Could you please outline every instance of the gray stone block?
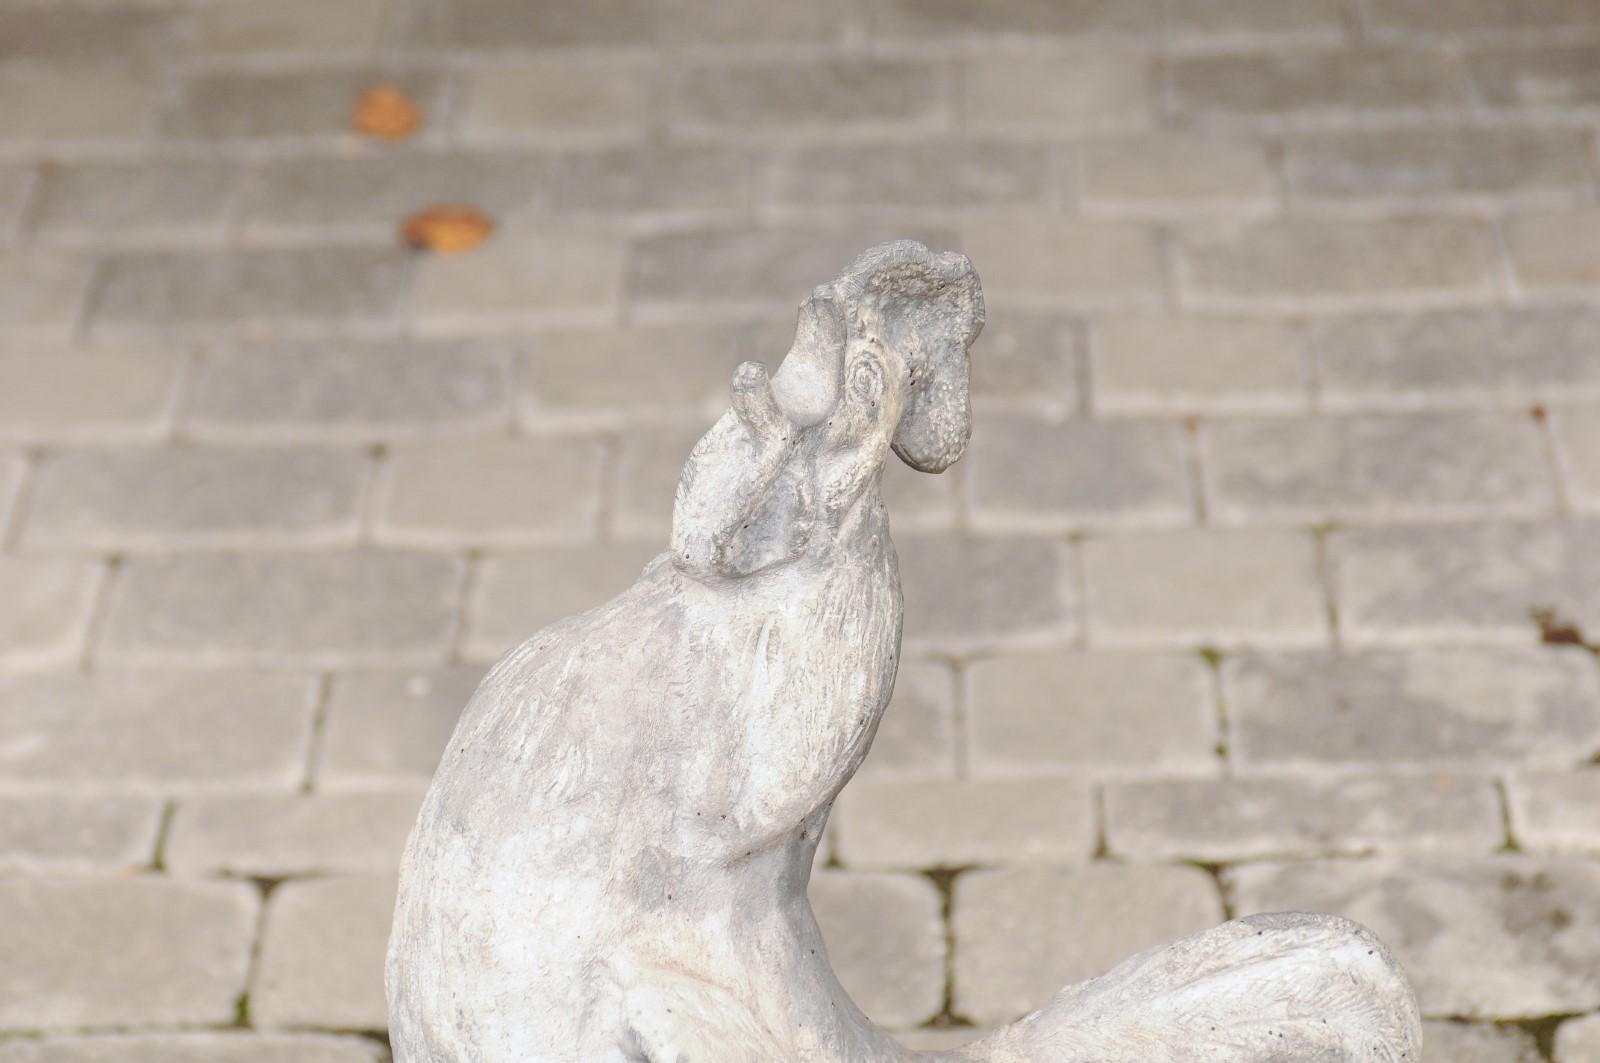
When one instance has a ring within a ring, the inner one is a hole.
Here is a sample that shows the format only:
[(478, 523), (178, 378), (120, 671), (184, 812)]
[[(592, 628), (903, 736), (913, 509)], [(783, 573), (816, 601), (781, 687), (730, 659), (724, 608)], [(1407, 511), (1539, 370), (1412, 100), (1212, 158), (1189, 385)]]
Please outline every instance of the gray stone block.
[(1064, 984), (1099, 976), (1132, 953), (1211, 927), (1224, 917), (1213, 879), (1196, 868), (1150, 866), (1128, 867), (1098, 863), (1078, 869), (1009, 868), (968, 872), (955, 881), (953, 900), (955, 1013), (982, 1026), (1002, 1023), (1040, 1006)]
[(1298, 412), (1309, 406), (1311, 359), (1305, 332), (1291, 324), (1266, 320), (1150, 316), (1097, 318), (1090, 326), (1090, 379), (1097, 413)]
[(600, 604), (624, 590), (663, 546), (654, 542), (647, 545), (600, 545), (547, 548), (534, 553), (491, 557), (482, 561), (472, 580), (461, 652), (470, 661), (490, 662), (524, 641), (539, 629), (566, 616)]
[(534, 325), (589, 323), (612, 320), (622, 289), (626, 252), (621, 239), (589, 230), (541, 231), (535, 234), (504, 231), (470, 254), (428, 257), (420, 265), (411, 295), (410, 316), (418, 331), (424, 335), (498, 333)]
[(1160, 248), (1153, 231), (1130, 224), (1036, 216), (969, 223), (963, 234), (963, 250), (975, 261), (984, 263), (985, 294), (996, 305), (1011, 303), (1078, 308), (1152, 308), (1160, 304), (1166, 290)]
[(164, 848), (164, 865), (175, 875), (268, 878), (337, 873), (389, 873), (398, 867), (405, 842), (421, 804), (422, 788), (414, 786), (358, 793), (195, 796), (178, 803)]
[(69, 786), (76, 792), (102, 787), (125, 791), (182, 792), (197, 788), (294, 789), (303, 781), (311, 740), (318, 685), (312, 677), (258, 672), (202, 671), (115, 671), (100, 669), (90, 674), (68, 673), (7, 677), (0, 681), (0, 745), (11, 751), (0, 768), (0, 778), (19, 784)]
[(1506, 780), (1510, 828), (1519, 845), (1527, 851), (1589, 855), (1600, 854), (1600, 770), (1591, 765), (1586, 769), (1567, 771), (1517, 771)]
[(1359, 48), (1294, 49), (1180, 56), (1174, 60), (1169, 75), (1174, 116), (1183, 120), (1250, 121), (1278, 124), (1324, 121), (1355, 113), (1424, 116), (1462, 111), (1468, 100), (1445, 56), (1439, 51), (1396, 47)]
[(69, 451), (44, 457), (37, 466), (21, 540), (25, 547), (125, 550), (254, 546), (322, 546), (354, 543), (372, 470), (371, 459), (351, 451), (305, 448), (192, 447)]
[(0, 554), (0, 601), (7, 605), (0, 613), (0, 666), (16, 669), (71, 667), (83, 658), (85, 640), (104, 577), (104, 566), (99, 563), (36, 555)]
[[(775, 57), (760, 61), (706, 62), (687, 64), (677, 72), (663, 102), (668, 126), (690, 132), (760, 135), (781, 128), (787, 136), (809, 129), (870, 132), (937, 128), (947, 122), (947, 93), (942, 90), (945, 73), (936, 65), (918, 60), (881, 56), (868, 57), (851, 55), (816, 58)], [(833, 262), (828, 269), (837, 270), (841, 263)]]
[(850, 868), (914, 869), (1024, 863), (1073, 863), (1087, 860), (1094, 850), (1096, 834), (1090, 788), (1085, 782), (1054, 779), (916, 781), (873, 781), (863, 779), (846, 786), (835, 809), (837, 858)]
[(880, 208), (945, 212), (976, 209), (1046, 207), (1056, 203), (1058, 183), (1049, 151), (1043, 145), (952, 141), (936, 141), (927, 143), (858, 145), (836, 144), (807, 145), (777, 152), (772, 160), (767, 185), (771, 199), (782, 206), (802, 208), (835, 207), (854, 209)]
[(486, 140), (579, 136), (636, 136), (643, 133), (649, 114), (653, 81), (650, 61), (629, 55), (589, 55), (551, 56), (536, 64), (497, 64), (474, 67), (471, 71), (460, 126), (464, 137)]
[(1424, 1024), (1422, 1063), (1541, 1063), (1542, 1058), (1534, 1037), (1525, 1030), (1515, 1027), (1459, 1022), (1436, 1021)]
[(999, 530), (1058, 531), (1091, 526), (1184, 525), (1194, 518), (1184, 428), (1175, 422), (1072, 420), (1062, 423), (1009, 417), (995, 418), (974, 436), (966, 476), (971, 485), (972, 522), (976, 527)]
[[(164, 807), (154, 798), (38, 792), (0, 795), (0, 872), (91, 870), (126, 873), (151, 866)], [(3, 722), (0, 729), (11, 730)]]
[[(969, 126), (1010, 133), (1034, 135), (1064, 133), (1123, 131), (1148, 127), (1155, 116), (1157, 87), (1149, 52), (1109, 42), (1048, 51), (1028, 50), (1007, 54), (991, 48), (979, 50), (962, 65), (962, 117)], [(1055, 4), (1038, 10), (1058, 10)]]
[(89, 258), (69, 253), (34, 249), (0, 250), (0, 323), (12, 337), (26, 337), (32, 340), (66, 338), (76, 329), (83, 313), (94, 268)]
[(1556, 1029), (1554, 1044), (1554, 1063), (1580, 1063), (1600, 1057), (1600, 1016), (1591, 1015), (1567, 1020)]
[(390, 1055), (374, 1041), (358, 1037), (339, 1037), (310, 1034), (263, 1035), (244, 1029), (236, 1032), (132, 1035), (22, 1039), (0, 1043), (0, 1063), (387, 1063)]
[(333, 681), (322, 731), (316, 781), (319, 791), (393, 784), (397, 782), (425, 783), (432, 776), (462, 710), (483, 675), (483, 669), (467, 665), (424, 671), (372, 671), (339, 673)]
[(1549, 610), (1555, 617), (1590, 630), (1600, 630), (1600, 522), (1569, 521), (1556, 523), (1516, 522), (1340, 530), (1329, 537), (1340, 629), (1351, 643), (1365, 644), (1459, 640), (1530, 643), (1540, 637), (1534, 611)]
[(1265, 144), (1252, 139), (1167, 133), (1088, 142), (1080, 150), (1081, 204), (1086, 212), (1126, 215), (1173, 216), (1219, 212), (1261, 212), (1275, 207), (1280, 194), (1279, 179)]
[(102, 659), (129, 662), (157, 662), (181, 659), (207, 663), (292, 664), (335, 666), (358, 664), (428, 664), (442, 661), (453, 638), (464, 566), (458, 559), (400, 552), (332, 552), (328, 553), (241, 555), (222, 554), (141, 558), (125, 563), (109, 601), (97, 653)]
[(921, 876), (828, 871), (813, 876), (809, 886), (810, 901), (827, 946), (828, 959), (850, 997), (876, 1022), (886, 1026), (913, 1026), (932, 1018), (942, 1007), (945, 985), (946, 940), (939, 896), (932, 883)]
[(908, 650), (935, 648), (951, 650), (1011, 643), (1058, 643), (1072, 638), (1079, 629), (1077, 591), (1073, 584), (1070, 546), (1046, 538), (928, 534), (899, 536), (897, 544), (906, 613), (905, 640)]
[(239, 180), (239, 167), (227, 162), (161, 160), (69, 163), (46, 169), (32, 209), (34, 231), (41, 242), (94, 245), (113, 243), (168, 244), (221, 244)]
[(413, 264), (399, 250), (349, 247), (238, 250), (229, 253), (121, 252), (103, 260), (91, 325), (94, 330), (143, 330), (163, 333), (182, 328), (239, 329), (255, 326), (278, 330), (340, 324), (384, 325), (393, 322)]
[(50, 66), (12, 63), (0, 73), (0, 145), (30, 145), (42, 143), (58, 146), (129, 144), (145, 136), (161, 92), (160, 80), (154, 71), (121, 64)]
[(1224, 420), (1206, 424), (1200, 437), (1209, 516), (1226, 523), (1267, 522), (1322, 523), (1339, 520), (1406, 520), (1457, 519), (1500, 514), (1512, 516), (1546, 514), (1555, 510), (1555, 483), (1538, 423), (1526, 415), (1483, 412), (1452, 412), (1300, 419)]
[(244, 989), (259, 905), (255, 888), (246, 883), (180, 882), (156, 876), (118, 877), (86, 876), (0, 877), (0, 907), (10, 915), (0, 926), (0, 1029), (21, 1032), (141, 1025), (223, 1025), (233, 1021), (237, 999)]
[(186, 434), (207, 439), (295, 441), (322, 439), (372, 442), (505, 431), (510, 423), (510, 351), (473, 341), (453, 342), (323, 340), (297, 343), (236, 344), (210, 354), (198, 370), (185, 402), (183, 424)]
[(978, 775), (1071, 773), (1075, 775), (1121, 777), (1155, 770), (1206, 775), (1221, 768), (1215, 750), (1218, 726), (1217, 700), (1207, 670), (1198, 656), (1172, 654), (1063, 652), (997, 656), (976, 660), (967, 667), (966, 720), (971, 770)]
[(1570, 211), (1522, 215), (1512, 219), (1507, 223), (1505, 239), (1517, 283), (1526, 290), (1591, 294), (1600, 286), (1600, 253), (1595, 250), (1600, 241), (1600, 209), (1589, 207)]
[(1472, 50), (1466, 57), (1466, 71), (1473, 90), (1490, 107), (1545, 109), (1564, 107), (1591, 107), (1600, 102), (1600, 47), (1591, 42), (1575, 40), (1566, 42), (1555, 41), (1535, 46), (1505, 44)]
[(188, 356), (184, 351), (153, 344), (112, 344), (83, 349), (57, 343), (17, 343), (0, 352), (0, 437), (28, 442), (53, 442), (69, 440), (148, 438), (164, 434), (170, 426)]
[(1310, 535), (1298, 531), (1253, 528), (1232, 530), (1203, 529), (1131, 533), (1087, 539), (1082, 546), (1090, 643), (1105, 646), (1148, 645), (1315, 645), (1328, 639), (1327, 611), (1318, 574), (1315, 545)]
[(902, 780), (952, 778), (956, 773), (956, 763), (955, 678), (948, 666), (940, 662), (911, 660), (900, 663), (891, 702), (880, 724), (870, 752), (856, 778), (864, 780)]
[(293, 71), (228, 69), (200, 70), (183, 77), (165, 94), (156, 124), (159, 137), (207, 142), (269, 139), (300, 140), (315, 138), (353, 142), (358, 138), (351, 125), (355, 105), (362, 91), (376, 84), (395, 85), (416, 102), (428, 117), (441, 114), (446, 79), (436, 71), (375, 66), (299, 69)]
[(401, 37), (408, 44), (441, 47), (491, 48), (548, 47), (554, 45), (612, 45), (645, 42), (658, 30), (657, 6), (641, 0), (557, 0), (532, 6), (512, 0), (429, 0), (409, 6)]
[(1367, 775), (1324, 780), (1265, 778), (1210, 780), (1156, 780), (1113, 783), (1104, 791), (1107, 844), (1113, 855), (1138, 859), (1182, 859), (1220, 863), (1263, 858), (1350, 855), (1411, 850), (1491, 853), (1505, 843), (1499, 800), (1491, 780), (1480, 777)]
[(1291, 198), (1344, 204), (1361, 201), (1435, 203), (1451, 200), (1473, 202), (1513, 200), (1572, 202), (1586, 200), (1589, 183), (1589, 147), (1580, 130), (1509, 127), (1440, 127), (1420, 129), (1335, 132), (1293, 138), (1288, 142), (1286, 163)]
[(289, 1027), (344, 1030), (382, 1030), (388, 1025), (383, 981), (384, 955), (392, 919), (396, 883), (391, 875), (363, 875), (292, 881), (279, 885), (268, 900), (258, 963), (250, 990), (250, 1016), (254, 1026), (265, 1029)]
[(1236, 763), (1251, 770), (1321, 766), (1464, 767), (1565, 763), (1600, 744), (1600, 687), (1584, 654), (1573, 649), (1463, 648), (1376, 650), (1347, 655), (1309, 654), (1247, 656), (1228, 660), (1223, 667), (1224, 695), (1231, 725), (1231, 750)]
[(604, 447), (593, 437), (525, 440), (486, 438), (460, 443), (399, 447), (389, 453), (379, 481), (375, 535), (379, 542), (416, 546), (523, 546), (592, 540), (599, 527)]

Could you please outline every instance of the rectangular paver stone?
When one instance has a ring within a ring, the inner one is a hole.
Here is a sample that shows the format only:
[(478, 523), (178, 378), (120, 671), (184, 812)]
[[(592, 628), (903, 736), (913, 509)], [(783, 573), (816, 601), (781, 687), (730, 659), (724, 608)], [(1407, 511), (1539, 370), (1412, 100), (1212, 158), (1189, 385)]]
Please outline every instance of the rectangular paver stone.
[(1110, 853), (1125, 857), (1231, 862), (1268, 857), (1344, 855), (1413, 850), (1490, 853), (1505, 843), (1498, 794), (1488, 778), (1413, 775), (1409, 776), (1358, 776), (1316, 781), (1299, 779), (1154, 780), (1113, 783), (1105, 791), (1106, 836)]
[(1279, 181), (1264, 142), (1225, 136), (1169, 135), (1090, 141), (1079, 152), (1081, 203), (1086, 212), (1159, 215), (1271, 209), (1279, 197)]
[(47, 65), (12, 64), (0, 71), (0, 144), (31, 144), (42, 141), (57, 144), (73, 142), (132, 142), (144, 137), (160, 93), (159, 80), (152, 71), (114, 63)]
[(507, 232), (469, 254), (431, 257), (420, 266), (411, 300), (411, 317), (420, 331), (427, 334), (494, 332), (532, 323), (608, 320), (621, 292), (625, 254), (621, 241), (613, 237), (587, 232), (542, 232), (535, 235)]
[(956, 879), (953, 900), (953, 926), (957, 944), (954, 967), (954, 1011), (981, 1025), (998, 1025), (1042, 1005), (1064, 985), (1098, 976), (1140, 951), (1210, 927), (1223, 919), (1220, 897), (1211, 876), (1193, 867), (1121, 866), (1099, 863), (1078, 869), (1008, 868), (967, 872)]
[(684, 130), (755, 134), (782, 129), (786, 136), (809, 129), (831, 131), (930, 128), (946, 121), (948, 92), (944, 88), (944, 71), (931, 63), (887, 57), (829, 56), (816, 59), (779, 57), (757, 62), (743, 61), (690, 64), (678, 72), (664, 102), (667, 123)]
[(208, 355), (186, 397), (183, 424), (188, 435), (210, 439), (337, 440), (374, 441), (502, 431), (510, 424), (510, 351), (476, 341), (322, 341), (232, 345)]
[(149, 866), (155, 855), (157, 836), (163, 813), (162, 803), (152, 798), (40, 792), (0, 794), (0, 871), (75, 870), (128, 871)]
[(1185, 433), (1178, 422), (1071, 420), (1061, 424), (1010, 416), (974, 433), (967, 470), (975, 526), (1059, 531), (1087, 525), (1169, 525), (1189, 523), (1193, 517)]
[(1018, 779), (893, 782), (858, 781), (847, 787), (835, 809), (838, 858), (851, 868), (908, 868), (958, 867), (976, 864), (1071, 863), (1086, 860), (1095, 848), (1095, 825), (1089, 785), (1085, 782), (1060, 779)]
[(941, 1009), (945, 985), (946, 939), (939, 896), (930, 879), (914, 875), (825, 871), (812, 876), (807, 893), (827, 947), (828, 960), (850, 997), (876, 1022), (891, 1028), (921, 1025)]
[(60, 165), (46, 170), (32, 210), (34, 230), (40, 240), (81, 245), (126, 242), (155, 244), (220, 243), (238, 180), (238, 167), (224, 162), (155, 162), (90, 162)]
[(1284, 910), (1325, 911), (1351, 918), (1372, 929), (1395, 954), (1409, 976), (1423, 1014), (1485, 1019), (1515, 1019), (1585, 1011), (1600, 1007), (1600, 970), (1592, 962), (1592, 943), (1600, 934), (1600, 868), (1590, 862), (1505, 856), (1477, 859), (1430, 857), (1428, 864), (1375, 861), (1265, 865), (1235, 871), (1236, 903), (1241, 914)]
[(1466, 57), (1466, 70), (1475, 93), (1490, 107), (1546, 109), (1569, 107), (1592, 107), (1600, 102), (1600, 46), (1592, 42), (1573, 41), (1491, 47), (1469, 52)]
[(1288, 521), (1314, 523), (1336, 520), (1408, 520), (1453, 519), (1483, 515), (1534, 515), (1555, 510), (1555, 484), (1539, 427), (1531, 417), (1514, 413), (1469, 412), (1215, 421), (1201, 430), (1202, 466), (1205, 471), (1208, 514), (1227, 523)]
[(660, 544), (554, 546), (534, 552), (486, 558), (474, 573), (461, 652), (470, 661), (491, 662), (550, 623), (605, 602), (633, 584), (646, 564), (661, 552)]
[(1082, 221), (1041, 216), (1016, 220), (1004, 219), (969, 225), (963, 234), (963, 250), (976, 262), (983, 262), (985, 294), (999, 304), (1008, 302), (1090, 307), (1136, 307), (1156, 305), (1162, 297), (1165, 283), (1159, 248), (1153, 232), (1130, 224)]
[(173, 90), (165, 95), (157, 122), (159, 134), (165, 138), (206, 141), (228, 141), (279, 138), (333, 138), (354, 140), (350, 117), (362, 90), (379, 83), (399, 87), (428, 114), (439, 114), (446, 79), (436, 71), (392, 68), (331, 68), (292, 71), (221, 69), (199, 71), (181, 79)]
[(454, 666), (446, 669), (346, 672), (334, 678), (323, 725), (316, 781), (320, 791), (406, 782), (425, 782), (432, 776), (462, 710), (483, 676), (483, 669), (471, 666)]
[(518, 390), (520, 422), (532, 430), (543, 430), (566, 421), (623, 425), (633, 428), (641, 417), (666, 410), (685, 418), (692, 412), (703, 433), (718, 414), (704, 415), (716, 403), (725, 404), (733, 369), (745, 358), (756, 358), (775, 368), (786, 349), (751, 351), (737, 342), (742, 334), (734, 328), (689, 324), (622, 326), (542, 332), (522, 342)]
[(358, 52), (376, 42), (384, 0), (348, 0), (332, 5), (316, 0), (279, 0), (265, 5), (246, 0), (216, 0), (194, 10), (193, 50), (209, 59), (271, 53)]
[(258, 963), (250, 992), (250, 1016), (254, 1025), (266, 1029), (293, 1027), (350, 1030), (383, 1030), (388, 1023), (384, 990), (384, 958), (393, 915), (395, 879), (388, 875), (356, 875), (284, 882), (274, 890), (268, 902)]
[(186, 359), (184, 352), (155, 345), (112, 345), (83, 350), (60, 343), (35, 344), (17, 343), (0, 352), (0, 436), (30, 442), (155, 436), (165, 431), (171, 420)]
[(94, 270), (93, 263), (86, 257), (66, 252), (19, 248), (0, 251), (0, 323), (10, 335), (34, 338), (65, 338), (73, 332), (82, 316)]
[(1130, 533), (1089, 539), (1082, 545), (1090, 642), (1105, 646), (1138, 644), (1227, 645), (1299, 645), (1323, 643), (1328, 636), (1327, 613), (1318, 574), (1315, 544), (1308, 533), (1262, 529), (1196, 530)]
[(140, 558), (125, 563), (111, 595), (99, 648), (101, 657), (121, 661), (272, 664), (433, 663), (443, 658), (453, 637), (464, 565), (455, 558), (398, 552), (340, 552), (312, 554), (204, 555)]
[(519, 440), (491, 438), (462, 443), (403, 447), (391, 452), (380, 480), (376, 536), (381, 541), (411, 545), (447, 545), (460, 544), (529, 545), (590, 540), (598, 529), (603, 445), (594, 438)]
[(486, 139), (526, 137), (641, 134), (649, 115), (653, 72), (649, 63), (632, 56), (566, 56), (557, 54), (535, 63), (481, 65), (472, 71), (460, 128), (465, 136)]
[(869, 754), (856, 777), (865, 780), (910, 780), (950, 778), (956, 774), (955, 678), (947, 664), (938, 661), (908, 660), (899, 663), (891, 703), (881, 720)]
[(1506, 787), (1512, 832), (1521, 847), (1531, 852), (1562, 852), (1589, 855), (1600, 853), (1600, 770), (1592, 765), (1586, 769), (1570, 771), (1517, 772), (1506, 781)]
[(1007, 207), (1047, 206), (1055, 201), (1054, 169), (1049, 151), (1044, 146), (941, 140), (927, 143), (805, 146), (779, 154), (770, 165), (770, 195), (778, 204), (798, 207), (899, 208), (941, 210)]
[(1339, 203), (1366, 201), (1419, 201), (1434, 205), (1444, 200), (1519, 199), (1576, 202), (1586, 198), (1591, 178), (1590, 143), (1586, 133), (1576, 129), (1505, 127), (1457, 127), (1329, 133), (1290, 139), (1285, 158), (1291, 198)]
[(1591, 1015), (1567, 1020), (1556, 1029), (1554, 1041), (1554, 1063), (1584, 1063), (1588, 1060), (1600, 1057), (1600, 1016)]
[(975, 775), (1072, 773), (1093, 776), (1138, 774), (1157, 770), (1205, 774), (1218, 769), (1216, 697), (1207, 670), (1198, 655), (1175, 654), (1057, 652), (986, 657), (967, 666), (966, 719), (970, 766)]
[(1600, 405), (1563, 408), (1550, 420), (1565, 498), (1572, 508), (1589, 513), (1600, 512)]
[(1463, 218), (1409, 217), (1378, 220), (1294, 218), (1264, 222), (1245, 227), (1215, 226), (1192, 232), (1179, 241), (1179, 277), (1183, 297), (1198, 305), (1226, 308), (1334, 308), (1359, 303), (1380, 304), (1488, 296), (1493, 290), (1499, 261), (1492, 233), (1483, 223)]
[(1365, 765), (1432, 767), (1570, 763), (1600, 746), (1600, 684), (1583, 652), (1570, 648), (1479, 647), (1399, 651), (1376, 650), (1348, 655), (1308, 654), (1248, 656), (1228, 660), (1223, 666), (1224, 692), (1231, 724), (1233, 757), (1243, 770), (1335, 766), (1348, 770)]
[(1324, 121), (1360, 113), (1416, 116), (1434, 115), (1464, 108), (1465, 97), (1444, 54), (1435, 50), (1374, 47), (1370, 48), (1292, 48), (1176, 57), (1169, 73), (1172, 104), (1176, 118), (1233, 121), (1252, 120), (1276, 124)]
[(9, 913), (0, 928), (0, 1030), (34, 1031), (151, 1024), (222, 1025), (233, 1022), (236, 999), (244, 989), (259, 905), (255, 888), (247, 883), (179, 882), (155, 876), (121, 877), (81, 876), (0, 878), (0, 909)]
[(1549, 610), (1551, 617), (1600, 632), (1600, 522), (1568, 521), (1555, 523), (1515, 522), (1358, 529), (1332, 532), (1329, 539), (1340, 628), (1351, 643), (1416, 642), (1455, 640), (1532, 642), (1540, 636), (1535, 612)]
[(316, 248), (258, 249), (226, 253), (124, 252), (106, 258), (102, 264), (92, 323), (94, 329), (143, 329), (163, 332), (182, 327), (241, 328), (253, 324), (280, 327), (388, 323), (394, 316), (409, 277), (412, 261), (398, 250), (351, 247), (320, 247)]
[(1303, 330), (1284, 322), (1230, 318), (1184, 317), (1112, 317), (1093, 321), (1090, 328), (1090, 373), (1095, 410), (1110, 413), (1217, 412), (1259, 411), (1286, 412), (1303, 410), (1309, 403), (1310, 350)]
[(102, 1037), (26, 1039), (0, 1043), (0, 1063), (381, 1063), (389, 1057), (372, 1039), (308, 1034), (263, 1035), (243, 1030), (234, 1032), (208, 1033), (125, 1035)]
[(232, 671), (118, 671), (101, 669), (89, 674), (74, 672), (0, 678), (0, 780), (36, 788), (69, 785), (75, 793), (90, 789), (184, 791), (199, 788), (292, 789), (304, 779), (318, 688), (311, 676)]
[(1543, 1058), (1533, 1035), (1520, 1027), (1456, 1021), (1428, 1021), (1423, 1027), (1422, 1063), (1541, 1063)]
[(1052, 539), (1021, 536), (974, 536), (962, 534), (899, 535), (896, 542), (905, 603), (905, 640), (908, 647), (955, 649), (1007, 643), (1058, 643), (1072, 637), (1080, 627), (1070, 546)]
[(0, 666), (29, 669), (73, 665), (81, 659), (92, 613), (104, 576), (104, 567), (98, 563), (32, 555), (0, 554), (0, 640)]
[(963, 117), (969, 125), (985, 129), (1033, 133), (1139, 129), (1151, 124), (1156, 91), (1149, 53), (1133, 48), (1099, 44), (1058, 51), (1020, 51), (1011, 55), (992, 48), (981, 49), (963, 66)]
[(1600, 314), (1576, 306), (1508, 310), (1458, 310), (1411, 314), (1364, 315), (1317, 322), (1313, 330), (1322, 403), (1329, 408), (1425, 406), (1429, 405), (1525, 405), (1542, 400), (1600, 399), (1600, 361), (1593, 354), (1600, 346)]
[(514, 0), (432, 0), (409, 6), (402, 39), (410, 44), (473, 48), (500, 48), (533, 47), (548, 48), (553, 45), (612, 45), (648, 41), (658, 28), (657, 7), (643, 0), (555, 0), (531, 6)]
[(25, 547), (130, 549), (354, 543), (372, 466), (369, 457), (350, 451), (316, 448), (192, 447), (176, 449), (143, 447), (114, 450), (72, 450), (46, 456), (37, 465), (21, 541)]
[(1558, 291), (1571, 290), (1591, 293), (1600, 288), (1600, 209), (1591, 208), (1567, 212), (1521, 215), (1509, 220), (1505, 228), (1506, 243), (1517, 282), (1525, 289)]
[(422, 788), (413, 786), (360, 793), (196, 796), (179, 802), (163, 851), (165, 867), (174, 874), (268, 878), (347, 872), (389, 873), (395, 870), (421, 803)]

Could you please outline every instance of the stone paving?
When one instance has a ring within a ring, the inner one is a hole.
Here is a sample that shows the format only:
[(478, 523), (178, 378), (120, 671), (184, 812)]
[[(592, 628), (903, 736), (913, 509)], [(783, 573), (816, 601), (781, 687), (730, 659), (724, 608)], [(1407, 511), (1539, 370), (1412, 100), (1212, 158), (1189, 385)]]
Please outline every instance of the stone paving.
[[(371, 1063), (387, 1059), (380, 968), (397, 853), (452, 719), (487, 663), (540, 625), (618, 591), (664, 542), (674, 479), (687, 447), (720, 409), (735, 362), (782, 355), (798, 299), (873, 241), (904, 234), (969, 252), (985, 280), (991, 322), (974, 353), (977, 433), (967, 461), (939, 479), (892, 469), (888, 487), (907, 589), (906, 663), (876, 750), (839, 805), (811, 892), (842, 979), (867, 1011), (920, 1046), (955, 1045), (1140, 948), (1261, 908), (1323, 907), (1368, 922), (1398, 949), (1430, 1020), (1427, 1063), (1600, 1061), (1600, 3), (1590, 0), (832, 0), (786, 5), (677, 0), (0, 0), (0, 1062)], [(498, 223), (490, 243), (450, 258), (403, 249), (400, 220), (436, 202), (476, 204)], [(355, 96), (376, 83), (400, 85), (427, 113), (411, 140), (381, 145), (349, 131)]]

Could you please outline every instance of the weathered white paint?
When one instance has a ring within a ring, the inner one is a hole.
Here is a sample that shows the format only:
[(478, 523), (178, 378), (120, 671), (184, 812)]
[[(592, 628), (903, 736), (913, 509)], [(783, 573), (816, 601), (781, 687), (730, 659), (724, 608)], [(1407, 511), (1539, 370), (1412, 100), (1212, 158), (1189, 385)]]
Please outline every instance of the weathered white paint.
[(873, 249), (803, 304), (795, 343), (776, 375), (747, 362), (733, 376), (731, 407), (692, 451), (679, 484), (671, 546), (618, 598), (540, 631), (494, 666), (466, 709), (428, 795), (405, 856), (388, 970), (392, 1038), (398, 1063), (897, 1061), (915, 1059), (1129, 1063), (1416, 1060), (1420, 1033), (1414, 1001), (1393, 960), (1365, 930), (1329, 916), (1270, 916), (1238, 921), (1130, 960), (1105, 977), (1064, 990), (1049, 1006), (972, 1047), (936, 1056), (908, 1052), (869, 1023), (833, 977), (805, 892), (814, 852), (833, 800), (864, 758), (892, 689), (900, 640), (902, 596), (878, 482), (891, 449), (915, 468), (937, 473), (961, 456), (970, 433), (967, 350), (983, 325), (982, 291), (967, 259), (902, 241)]

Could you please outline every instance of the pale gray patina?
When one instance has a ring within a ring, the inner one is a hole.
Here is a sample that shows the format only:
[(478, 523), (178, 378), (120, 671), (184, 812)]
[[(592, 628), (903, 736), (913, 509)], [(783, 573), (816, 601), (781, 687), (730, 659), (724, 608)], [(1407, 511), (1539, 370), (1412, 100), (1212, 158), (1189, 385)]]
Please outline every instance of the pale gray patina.
[(466, 709), (436, 776), (407, 849), (388, 967), (392, 1038), (398, 1063), (891, 1061), (915, 1059), (1129, 1063), (1417, 1060), (1420, 1032), (1414, 1000), (1393, 960), (1363, 928), (1326, 915), (1275, 915), (1241, 920), (1130, 960), (1102, 978), (1063, 990), (1046, 1008), (966, 1049), (925, 1057), (902, 1048), (865, 1018), (835, 981), (805, 895), (814, 853), (834, 798), (863, 760), (894, 685), (902, 599), (878, 481), (891, 449), (914, 468), (936, 473), (960, 458), (970, 433), (967, 350), (983, 325), (982, 291), (967, 259), (902, 241), (873, 249), (802, 305), (796, 342), (771, 380), (759, 363), (741, 364), (733, 379), (731, 408), (692, 451), (679, 484), (671, 546), (617, 599), (542, 630), (495, 665)]

